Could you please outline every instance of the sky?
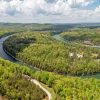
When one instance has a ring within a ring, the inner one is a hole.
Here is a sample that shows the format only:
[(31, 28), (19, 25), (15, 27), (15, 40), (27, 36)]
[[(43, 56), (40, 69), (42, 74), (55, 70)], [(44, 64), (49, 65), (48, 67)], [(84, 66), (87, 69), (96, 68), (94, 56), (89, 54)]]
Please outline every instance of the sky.
[(24, 23), (79, 23), (84, 22), (82, 23), (90, 22), (88, 23), (96, 22), (100, 23), (100, 0), (0, 0), (0, 22), (7, 22)]

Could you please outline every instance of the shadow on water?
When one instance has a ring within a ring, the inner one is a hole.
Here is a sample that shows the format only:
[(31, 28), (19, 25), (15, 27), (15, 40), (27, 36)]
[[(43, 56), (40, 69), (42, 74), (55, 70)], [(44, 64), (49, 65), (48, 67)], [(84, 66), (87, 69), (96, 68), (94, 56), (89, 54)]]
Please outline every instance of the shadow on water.
[(3, 42), (8, 38), (10, 37), (8, 36), (4, 37), (3, 36), (0, 40), (0, 57), (6, 60), (13, 61), (11, 62), (16, 62), (16, 60), (8, 55), (9, 54), (6, 54), (3, 48)]
[[(10, 43), (12, 43), (15, 48), (15, 44), (17, 44), (17, 46), (16, 49), (14, 48), (15, 51), (17, 49), (18, 51), (17, 52), (19, 52), (21, 51), (27, 47), (32, 43), (35, 42), (35, 39), (34, 38), (25, 38), (25, 39), (21, 39), (20, 41), (19, 40), (18, 41), (16, 41), (17, 39), (15, 40), (15, 37), (13, 36), (12, 37), (11, 36), (7, 36), (0, 39), (0, 56), (2, 58), (16, 63), (17, 61), (7, 54), (5, 52), (3, 48), (3, 43), (5, 40), (9, 40)], [(83, 76), (83, 78), (92, 78), (93, 76), (94, 78), (99, 78), (100, 79), (100, 74), (97, 74), (97, 75), (87, 75), (87, 76)], [(54, 38), (58, 40), (61, 40), (61, 38), (59, 34), (55, 34), (55, 35), (53, 35)], [(11, 39), (12, 40), (13, 39), (13, 42), (10, 42), (10, 40), (9, 39)], [(9, 46), (7, 45), (8, 48), (9, 49)], [(18, 47), (20, 47), (19, 49)], [(8, 37), (11, 37), (11, 38)], [(22, 48), (23, 45), (23, 48)], [(11, 44), (10, 44), (11, 45)], [(20, 48), (21, 48), (21, 49)]]
[[(25, 38), (19, 37), (15, 35), (11, 36), (8, 37), (2, 38), (4, 40), (2, 44), (0, 45), (2, 46), (3, 45), (4, 50), (7, 51), (7, 54), (12, 55), (13, 55), (15, 58), (17, 53), (18, 55), (18, 53), (23, 51), (23, 50), (29, 46), (31, 45), (29, 44), (35, 43), (36, 39), (33, 37), (28, 38), (28, 37)], [(9, 39), (9, 37), (10, 37), (10, 38)], [(1, 47), (1, 48), (2, 48), (3, 47)]]

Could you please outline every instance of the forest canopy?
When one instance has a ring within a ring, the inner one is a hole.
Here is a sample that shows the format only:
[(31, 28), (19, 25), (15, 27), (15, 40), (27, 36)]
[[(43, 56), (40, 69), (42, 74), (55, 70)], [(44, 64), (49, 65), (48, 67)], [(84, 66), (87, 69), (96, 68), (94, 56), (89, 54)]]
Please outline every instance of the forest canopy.
[[(33, 83), (32, 83), (28, 80), (22, 76), (22, 70), (20, 70), (20, 66), (21, 67), (23, 66), (18, 65), (2, 59), (0, 57), (0, 94), (5, 98), (8, 100), (41, 100), (47, 97), (46, 93), (40, 89), (40, 88)], [(24, 71), (24, 66), (23, 69)]]
[(66, 77), (61, 75), (56, 74), (43, 71), (39, 71), (33, 70), (25, 66), (24, 66), (17, 64), (12, 63), (8, 61), (6, 61), (0, 58), (0, 92), (4, 97), (9, 99), (12, 100), (17, 100), (21, 99), (28, 100), (41, 100), (47, 95), (37, 87), (35, 85), (24, 78), (23, 79), (22, 74), (27, 75), (45, 84), (49, 87), (53, 88), (56, 94), (56, 99), (59, 100), (69, 100), (73, 99), (78, 100), (86, 99), (87, 100), (99, 100), (100, 98), (100, 81), (99, 79), (91, 78), (82, 78), (67, 76)]
[(41, 32), (24, 32), (14, 35), (6, 40), (4, 43), (4, 46), (5, 50), (12, 54), (14, 56), (21, 61), (27, 64), (31, 65), (40, 69), (63, 74), (76, 75), (83, 75), (92, 74), (100, 72), (100, 63), (98, 59), (100, 59), (100, 50), (95, 48), (90, 47), (79, 44), (71, 43), (65, 43), (58, 41), (51, 37), (49, 33)]
[(70, 29), (72, 30), (61, 33), (61, 36), (64, 40), (72, 42), (76, 42), (90, 45), (100, 45), (100, 28), (93, 29), (85, 28), (77, 28), (73, 29)]

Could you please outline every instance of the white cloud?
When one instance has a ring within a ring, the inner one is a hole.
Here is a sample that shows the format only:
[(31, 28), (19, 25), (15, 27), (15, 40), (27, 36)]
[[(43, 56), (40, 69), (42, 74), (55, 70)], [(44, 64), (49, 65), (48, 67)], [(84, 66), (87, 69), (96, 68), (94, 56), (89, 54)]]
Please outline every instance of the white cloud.
[(85, 18), (89, 19), (89, 17), (92, 21), (92, 18), (96, 18), (96, 17), (100, 16), (100, 5), (99, 7), (95, 7), (95, 9), (94, 10), (88, 9), (87, 10), (87, 6), (95, 2), (97, 0), (1, 0), (0, 3), (0, 16), (9, 16), (14, 17), (15, 15), (15, 17), (19, 15), (20, 17), (21, 15), (25, 17), (28, 16), (29, 18), (33, 16), (33, 18), (37, 16), (37, 17), (39, 16), (43, 16), (50, 20), (50, 17), (52, 20), (52, 18), (56, 20), (56, 18), (60, 17), (60, 19), (65, 20), (65, 17), (70, 20), (72, 19), (76, 20), (87, 19)]
[(99, 6), (94, 10), (99, 13), (100, 13), (100, 6)]

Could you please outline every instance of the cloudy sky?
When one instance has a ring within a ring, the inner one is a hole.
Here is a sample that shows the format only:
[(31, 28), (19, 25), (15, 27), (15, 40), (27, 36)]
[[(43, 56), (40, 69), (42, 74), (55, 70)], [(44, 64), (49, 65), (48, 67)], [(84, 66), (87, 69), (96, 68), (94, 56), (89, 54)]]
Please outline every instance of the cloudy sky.
[(0, 22), (11, 22), (34, 23), (69, 23), (86, 22), (100, 22), (100, 0), (0, 0)]

